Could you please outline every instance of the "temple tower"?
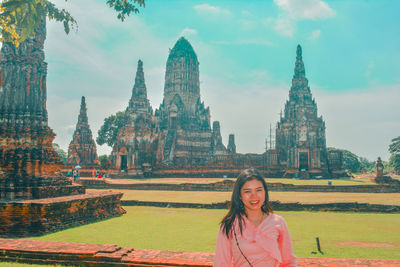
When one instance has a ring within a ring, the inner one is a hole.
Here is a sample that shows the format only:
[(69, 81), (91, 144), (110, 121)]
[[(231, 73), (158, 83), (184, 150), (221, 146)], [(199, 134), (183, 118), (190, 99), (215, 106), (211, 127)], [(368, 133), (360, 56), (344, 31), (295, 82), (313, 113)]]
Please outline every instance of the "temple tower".
[(30, 37), (17, 47), (11, 43), (4, 42), (1, 49), (0, 64), (0, 167), (5, 173), (0, 185), (1, 199), (28, 198), (32, 198), (32, 192), (28, 189), (38, 181), (39, 177), (46, 177), (54, 175), (62, 163), (52, 146), (55, 134), (48, 126), (48, 120), (46, 106), (46, 86), (47, 64), (44, 60), (43, 48), (46, 35), (46, 27), (44, 21), (37, 30), (35, 37)]
[(236, 154), (236, 148), (234, 134), (230, 134), (229, 137), (229, 139), (227, 149), (227, 153), (230, 155)]
[(0, 56), (0, 225), (0, 237), (8, 237), (37, 235), (110, 217), (120, 215), (126, 212), (120, 207), (121, 193), (105, 192), (97, 192), (93, 194), (85, 194), (85, 188), (60, 175), (58, 171), (62, 163), (52, 146), (55, 135), (48, 125), (46, 105), (46, 85), (47, 65), (44, 61), (44, 54), (43, 47), (46, 34), (45, 18), (35, 31), (35, 37), (29, 37), (17, 47), (7, 42), (3, 43)]
[(305, 73), (304, 64), (302, 58), (302, 49), (300, 45), (297, 46), (294, 74), (292, 81), (292, 85), (289, 94), (289, 100), (286, 102), (283, 116), (277, 124), (276, 135), (276, 149), (278, 152), (279, 164), (287, 169), (287, 175), (290, 176), (295, 173), (301, 172), (305, 177), (317, 175), (323, 175), (328, 173), (328, 166), (325, 133), (325, 124), (322, 118), (317, 116), (317, 106), (315, 101), (312, 96)]
[(154, 121), (152, 108), (147, 97), (147, 91), (145, 83), (143, 67), (143, 63), (140, 59), (138, 62), (136, 75), (131, 98), (125, 112), (127, 119), (126, 125), (119, 130), (117, 141), (113, 148), (112, 155), (112, 163), (115, 168), (122, 170), (137, 168), (141, 169), (144, 165), (151, 166), (155, 165), (157, 145), (156, 126)]
[(170, 109), (171, 105), (175, 105), (174, 98), (178, 98), (182, 103), (182, 107), (184, 112), (193, 116), (196, 110), (196, 105), (200, 100), (199, 63), (196, 55), (190, 43), (182, 36), (176, 43), (170, 53), (167, 60), (165, 77), (164, 98), (165, 108)]
[(84, 95), (81, 99), (80, 113), (78, 117), (78, 121), (74, 132), (73, 137), (68, 149), (68, 164), (73, 165), (79, 165), (89, 167), (97, 167), (99, 164), (97, 153), (96, 145), (93, 138), (88, 121), (87, 110), (86, 104)]
[(223, 145), (222, 138), (220, 131), (220, 125), (219, 121), (215, 121), (213, 122), (212, 137), (212, 145), (211, 143), (212, 151), (213, 155), (226, 155), (227, 153), (226, 147)]
[(211, 141), (212, 143), (209, 107), (205, 108), (204, 104), (200, 98), (199, 73), (199, 63), (195, 52), (190, 44), (185, 38), (181, 37), (170, 52), (167, 62), (166, 67), (164, 94), (163, 102), (155, 114), (159, 126), (161, 131), (161, 141), (159, 144), (159, 152), (157, 156), (158, 160), (167, 165), (178, 165), (182, 166), (201, 165), (206, 163), (212, 154)]

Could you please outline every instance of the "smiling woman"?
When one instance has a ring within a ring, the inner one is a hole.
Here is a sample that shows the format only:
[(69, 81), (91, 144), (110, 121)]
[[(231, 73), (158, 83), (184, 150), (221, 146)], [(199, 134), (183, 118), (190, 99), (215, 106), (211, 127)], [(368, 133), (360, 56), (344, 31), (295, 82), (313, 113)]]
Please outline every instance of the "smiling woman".
[(231, 203), (228, 214), (222, 220), (217, 242), (214, 263), (214, 267), (231, 266), (239, 267), (244, 266), (297, 266), (297, 260), (293, 252), (292, 244), (287, 225), (284, 219), (272, 211), (269, 202), (268, 190), (264, 179), (260, 173), (254, 169), (246, 169), (240, 173), (234, 186)]

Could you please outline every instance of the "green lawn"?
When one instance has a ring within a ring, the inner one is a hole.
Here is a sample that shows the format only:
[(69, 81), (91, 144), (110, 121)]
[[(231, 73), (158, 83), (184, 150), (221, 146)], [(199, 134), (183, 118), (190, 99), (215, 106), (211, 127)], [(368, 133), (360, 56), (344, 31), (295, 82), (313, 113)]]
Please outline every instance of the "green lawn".
[[(315, 203), (344, 202), (352, 202), (378, 204), (400, 205), (400, 193), (362, 193), (320, 192), (270, 192), (270, 199), (275, 201), (286, 202)], [(161, 191), (139, 190), (112, 190), (124, 193), (123, 200), (157, 201), (162, 202), (175, 202), (198, 203), (212, 203), (230, 200), (231, 192), (218, 192), (196, 191)], [(87, 191), (97, 191), (92, 188)]]
[[(225, 210), (182, 209), (147, 207), (124, 207), (128, 213), (120, 217), (69, 229), (33, 239), (90, 243), (105, 243), (140, 249), (155, 249), (179, 251), (195, 251), (214, 252), (215, 245), (218, 229), (218, 223), (227, 211)], [(293, 238), (295, 252), (298, 257), (316, 256), (310, 253), (316, 250), (315, 237), (319, 236), (324, 257), (343, 258), (367, 258), (400, 259), (400, 214), (370, 214), (330, 212), (277, 212), (286, 219)], [(357, 242), (378, 243), (394, 247), (373, 247), (343, 246), (342, 242)]]

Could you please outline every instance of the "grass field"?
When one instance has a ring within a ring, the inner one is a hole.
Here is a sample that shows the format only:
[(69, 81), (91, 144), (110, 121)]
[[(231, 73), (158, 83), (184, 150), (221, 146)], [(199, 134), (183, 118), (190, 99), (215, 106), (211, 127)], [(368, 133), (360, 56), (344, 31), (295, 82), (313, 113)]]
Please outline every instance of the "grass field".
[[(336, 192), (332, 193), (318, 192), (269, 192), (271, 201), (272, 200), (283, 202), (317, 203), (344, 202), (352, 202), (378, 204), (396, 205), (400, 205), (400, 193), (346, 193)], [(162, 202), (175, 202), (198, 203), (209, 203), (222, 202), (230, 199), (231, 193), (229, 192), (218, 192), (196, 191), (161, 191), (139, 190), (112, 190), (124, 193), (123, 200), (157, 201)], [(93, 189), (88, 189), (88, 191), (97, 191)]]
[[(158, 178), (156, 179), (110, 179), (114, 182), (127, 183), (166, 183), (170, 184), (191, 183), (210, 183), (214, 182), (223, 181), (223, 178)], [(279, 183), (299, 185), (327, 185), (329, 180), (310, 180), (312, 179), (306, 180), (290, 179), (282, 178), (266, 178), (266, 181), (270, 183)], [(336, 179), (330, 180), (333, 185), (362, 185), (375, 184), (368, 179), (354, 179), (345, 178), (341, 179)], [(236, 180), (234, 179), (228, 179), (231, 180)]]
[[(89, 243), (105, 243), (140, 249), (155, 249), (179, 251), (195, 251), (214, 252), (219, 222), (227, 210), (181, 209), (146, 207), (124, 207), (128, 213), (120, 217), (69, 229), (37, 238), (32, 239)], [(343, 258), (367, 258), (400, 259), (400, 214), (375, 214), (316, 212), (277, 212), (286, 219), (292, 236), (296, 255), (300, 257), (317, 256), (310, 253), (316, 250), (315, 237), (319, 236), (324, 253), (323, 257)], [(345, 242), (363, 242), (356, 246)]]

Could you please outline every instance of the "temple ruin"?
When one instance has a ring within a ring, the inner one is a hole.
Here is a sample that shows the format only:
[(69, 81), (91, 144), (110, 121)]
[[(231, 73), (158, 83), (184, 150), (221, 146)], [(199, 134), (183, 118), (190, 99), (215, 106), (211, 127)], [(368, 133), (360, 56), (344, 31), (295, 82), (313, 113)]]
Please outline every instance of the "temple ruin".
[(305, 69), (302, 57), (302, 48), (298, 44), (296, 54), (296, 59), (293, 78), (292, 79), (292, 85), (289, 92), (289, 98), (285, 104), (284, 113), (277, 125), (276, 129), (275, 150), (277, 154), (278, 165), (285, 168), (285, 176), (298, 176), (302, 178), (309, 178), (312, 176), (327, 176), (331, 173), (330, 168), (330, 162), (333, 166), (335, 157), (340, 157), (337, 152), (328, 154), (326, 147), (325, 128), (325, 123), (322, 118), (322, 116), (318, 116), (317, 109), (317, 105), (311, 93), (305, 73)]
[(86, 97), (82, 96), (81, 101), (80, 112), (78, 117), (78, 121), (73, 136), (72, 140), (69, 145), (68, 149), (68, 153), (67, 164), (74, 166), (79, 165), (86, 168), (94, 167), (94, 168), (99, 166), (99, 162), (97, 154), (96, 144), (93, 138), (88, 121), (87, 111), (85, 98)]
[(52, 145), (55, 135), (48, 125), (48, 121), (46, 105), (46, 86), (47, 64), (44, 60), (44, 53), (43, 48), (46, 35), (45, 19), (35, 31), (35, 36), (27, 39), (17, 47), (11, 43), (3, 42), (0, 55), (0, 203), (0, 236), (17, 236), (36, 235), (109, 217), (120, 215), (125, 212), (120, 206), (121, 193), (104, 192), (91, 194), (85, 192), (85, 188), (60, 175), (59, 171), (62, 164)]
[(316, 177), (331, 177), (343, 175), (341, 152), (328, 152), (326, 148), (325, 131), (325, 122), (318, 116), (316, 103), (312, 96), (305, 73), (301, 47), (297, 46), (295, 69), (288, 100), (285, 105), (285, 111), (277, 124), (275, 145), (262, 154), (241, 154), (237, 152), (233, 133), (229, 137), (228, 147), (223, 144), (218, 120), (210, 124), (210, 109), (201, 101), (199, 75), (199, 64), (196, 53), (191, 45), (185, 38), (181, 37), (170, 51), (166, 65), (164, 95), (162, 103), (154, 113), (147, 97), (147, 91), (144, 78), (143, 63), (139, 60), (134, 86), (126, 113), (129, 117), (127, 124), (119, 130), (117, 141), (112, 150), (112, 164), (116, 170), (136, 173), (146, 168), (152, 170), (159, 175), (176, 174), (181, 172), (189, 175), (194, 173), (203, 174), (221, 173), (236, 174), (243, 168), (252, 167), (259, 169), (269, 176), (281, 176), (305, 178)]
[(129, 117), (127, 124), (119, 130), (117, 141), (113, 148), (111, 161), (114, 167), (121, 170), (141, 169), (147, 166), (162, 166), (166, 168), (200, 166), (207, 164), (213, 155), (227, 154), (226, 149), (222, 142), (219, 122), (214, 122), (212, 128), (210, 122), (210, 112), (200, 98), (199, 63), (196, 54), (188, 41), (182, 37), (177, 42), (169, 54), (166, 66), (164, 97), (162, 104), (154, 113), (147, 97), (147, 91), (144, 78), (143, 63), (139, 60), (131, 98), (125, 112)]

